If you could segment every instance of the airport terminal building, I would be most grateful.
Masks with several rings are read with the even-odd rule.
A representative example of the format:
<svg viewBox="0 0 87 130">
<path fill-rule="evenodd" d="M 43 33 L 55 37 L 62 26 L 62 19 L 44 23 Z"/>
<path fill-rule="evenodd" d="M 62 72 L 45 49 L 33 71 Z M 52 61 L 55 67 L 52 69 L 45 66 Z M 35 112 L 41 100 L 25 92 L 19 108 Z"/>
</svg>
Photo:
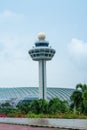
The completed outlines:
<svg viewBox="0 0 87 130">
<path fill-rule="evenodd" d="M 3 103 L 8 102 L 12 104 L 10 105 L 16 106 L 19 102 L 24 100 L 28 100 L 30 101 L 35 99 L 39 99 L 39 87 L 16 87 L 14 88 L 0 88 L 0 104 Z M 70 97 L 74 90 L 75 89 L 63 88 L 58 88 L 51 87 L 47 88 L 47 99 L 48 101 L 53 98 L 58 98 L 63 101 L 64 101 L 64 100 L 69 102 L 70 101 Z"/>
</svg>

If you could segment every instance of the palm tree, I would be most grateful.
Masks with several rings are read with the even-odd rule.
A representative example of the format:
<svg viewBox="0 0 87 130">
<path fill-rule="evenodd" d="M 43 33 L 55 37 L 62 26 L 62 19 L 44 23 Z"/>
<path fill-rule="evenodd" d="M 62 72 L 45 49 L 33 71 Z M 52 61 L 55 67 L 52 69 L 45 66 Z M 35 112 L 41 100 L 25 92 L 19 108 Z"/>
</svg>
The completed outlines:
<svg viewBox="0 0 87 130">
<path fill-rule="evenodd" d="M 87 92 L 87 85 L 85 84 L 80 84 L 82 83 L 76 85 L 76 89 L 72 94 L 70 98 L 72 102 L 71 106 L 73 103 L 74 109 L 74 113 L 75 111 L 75 110 L 80 109 L 81 112 L 83 112 L 85 107 L 84 106 L 84 97 L 83 99 L 84 95 L 83 97 L 84 94 L 83 94 L 86 90 Z"/>
<path fill-rule="evenodd" d="M 80 83 L 76 85 L 76 90 L 79 90 L 79 87 L 81 91 L 84 92 L 86 89 L 87 91 L 87 85 L 86 84 L 82 84 Z"/>
<path fill-rule="evenodd" d="M 83 99 L 82 98 L 82 92 L 77 90 L 75 90 L 71 96 L 70 98 L 74 107 L 74 110 L 80 107 Z"/>
<path fill-rule="evenodd" d="M 83 113 L 87 115 L 87 90 L 86 90 L 82 93 L 83 103 L 84 109 Z"/>
</svg>

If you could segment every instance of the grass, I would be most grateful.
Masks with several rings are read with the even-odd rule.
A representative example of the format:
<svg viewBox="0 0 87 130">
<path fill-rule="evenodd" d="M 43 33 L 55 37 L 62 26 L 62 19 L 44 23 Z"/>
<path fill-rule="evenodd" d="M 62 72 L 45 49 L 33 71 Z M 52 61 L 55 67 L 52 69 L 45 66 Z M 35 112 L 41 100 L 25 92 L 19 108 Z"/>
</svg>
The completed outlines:
<svg viewBox="0 0 87 130">
<path fill-rule="evenodd" d="M 28 118 L 53 118 L 66 119 L 87 119 L 87 116 L 82 114 L 81 114 L 77 115 L 79 114 L 67 113 L 53 114 L 42 114 L 44 113 L 40 114 L 29 113 L 25 116 Z"/>
</svg>

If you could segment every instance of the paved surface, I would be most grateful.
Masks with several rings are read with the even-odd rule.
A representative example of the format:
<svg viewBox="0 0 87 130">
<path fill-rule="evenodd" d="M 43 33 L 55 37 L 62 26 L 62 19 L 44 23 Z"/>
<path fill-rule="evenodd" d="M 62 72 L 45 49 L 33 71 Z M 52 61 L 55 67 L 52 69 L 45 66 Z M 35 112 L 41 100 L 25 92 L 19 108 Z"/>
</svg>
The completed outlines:
<svg viewBox="0 0 87 130">
<path fill-rule="evenodd" d="M 32 127 L 28 126 L 14 125 L 4 124 L 0 124 L 0 130 L 65 130 L 65 129 L 51 128 L 46 128 Z"/>
<path fill-rule="evenodd" d="M 23 125 L 36 126 L 34 127 L 39 126 L 40 128 L 40 126 L 43 127 L 41 126 L 45 127 L 43 126 L 47 127 L 45 126 L 49 127 L 64 128 L 69 128 L 73 130 L 79 129 L 80 130 L 87 130 L 87 119 L 63 119 L 49 118 L 0 118 L 0 123 L 3 124 L 10 124 L 19 125 Z M 41 130 L 41 129 L 41 128 L 39 129 L 30 129 L 29 127 L 24 130 Z M 59 130 L 57 129 L 47 129 L 48 130 Z M 0 130 L 8 130 L 6 129 L 1 129 L 0 127 Z M 14 130 L 11 128 L 11 129 L 9 128 L 10 130 Z M 42 129 L 43 130 L 47 130 L 46 129 Z M 20 130 L 22 129 L 23 130 L 22 127 Z M 16 130 L 16 128 L 14 129 Z"/>
</svg>

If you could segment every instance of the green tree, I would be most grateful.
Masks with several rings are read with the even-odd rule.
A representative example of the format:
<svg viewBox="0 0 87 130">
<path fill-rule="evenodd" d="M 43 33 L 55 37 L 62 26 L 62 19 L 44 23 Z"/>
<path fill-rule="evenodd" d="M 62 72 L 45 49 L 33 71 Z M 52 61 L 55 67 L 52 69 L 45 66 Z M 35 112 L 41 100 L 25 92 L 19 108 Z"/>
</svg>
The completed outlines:
<svg viewBox="0 0 87 130">
<path fill-rule="evenodd" d="M 76 85 L 76 90 L 79 90 L 80 89 L 83 93 L 86 89 L 87 91 L 87 85 L 86 84 L 82 84 L 80 83 Z"/>
<path fill-rule="evenodd" d="M 39 109 L 39 113 L 48 113 L 48 102 L 45 100 L 42 99 L 38 100 L 39 107 L 38 105 Z"/>
<path fill-rule="evenodd" d="M 39 114 L 38 105 L 38 100 L 33 100 L 30 105 L 30 111 L 37 114 L 38 112 Z"/>
<path fill-rule="evenodd" d="M 11 107 L 10 103 L 8 102 L 4 103 L 2 103 L 1 106 L 1 108 L 7 108 Z"/>
<path fill-rule="evenodd" d="M 33 100 L 31 103 L 30 108 L 32 112 L 36 114 L 43 113 L 47 113 L 48 111 L 48 104 L 46 100 L 41 99 L 39 100 Z"/>
<path fill-rule="evenodd" d="M 49 103 L 48 107 L 49 113 L 53 114 L 60 113 L 65 113 L 63 112 L 67 111 L 68 107 L 67 108 L 66 102 L 61 101 L 59 98 L 54 98 L 50 100 Z"/>
<path fill-rule="evenodd" d="M 82 94 L 82 98 L 85 100 L 87 100 L 87 90 L 85 90 Z"/>
<path fill-rule="evenodd" d="M 77 90 L 75 90 L 71 96 L 70 98 L 74 108 L 75 109 L 79 108 L 81 104 L 83 99 L 82 98 L 82 92 L 81 92 Z"/>
<path fill-rule="evenodd" d="M 61 113 L 69 112 L 70 108 L 67 102 L 68 101 L 61 101 Z"/>
<path fill-rule="evenodd" d="M 24 102 L 16 106 L 22 113 L 27 114 L 30 110 L 30 102 L 24 101 Z"/>
<path fill-rule="evenodd" d="M 86 96 L 85 91 L 87 91 L 87 85 L 85 84 L 80 84 L 82 83 L 76 85 L 76 89 L 72 94 L 70 98 L 72 103 L 71 106 L 73 106 L 74 110 L 74 113 L 77 109 L 78 110 L 83 113 L 84 113 L 85 105 L 86 101 L 84 101 Z"/>
<path fill-rule="evenodd" d="M 83 113 L 87 115 L 87 90 L 86 90 L 82 93 L 83 103 L 84 109 Z"/>
</svg>

